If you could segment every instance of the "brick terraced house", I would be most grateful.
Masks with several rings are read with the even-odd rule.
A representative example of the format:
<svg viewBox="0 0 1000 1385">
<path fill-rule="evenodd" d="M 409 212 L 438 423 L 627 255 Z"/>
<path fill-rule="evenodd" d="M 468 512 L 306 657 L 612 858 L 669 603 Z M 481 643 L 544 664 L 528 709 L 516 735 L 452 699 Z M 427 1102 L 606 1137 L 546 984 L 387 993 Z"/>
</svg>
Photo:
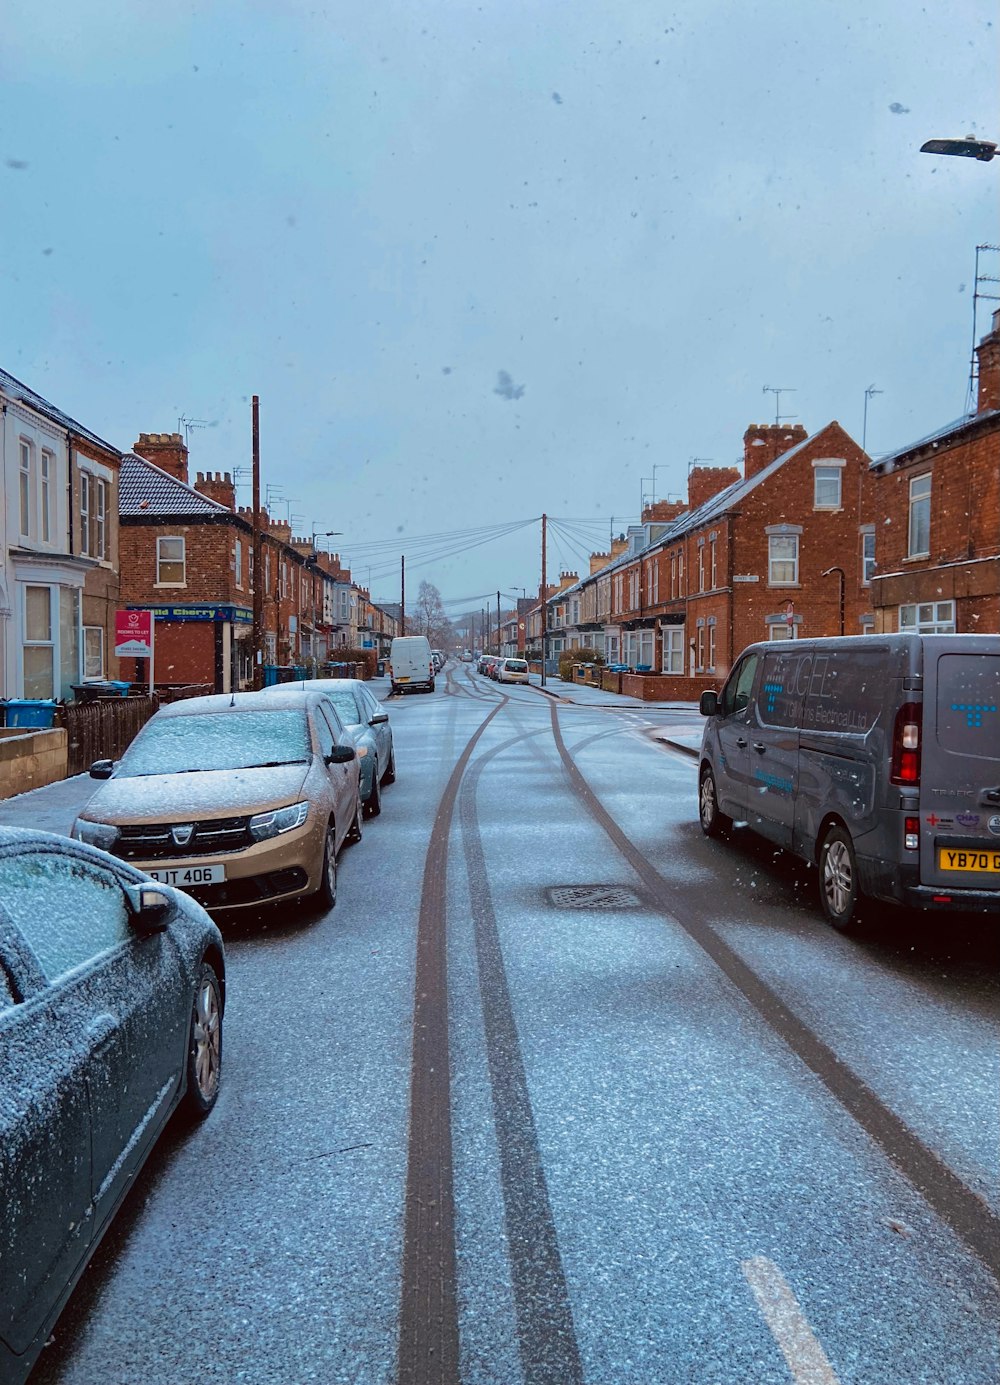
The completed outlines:
<svg viewBox="0 0 1000 1385">
<path fill-rule="evenodd" d="M 978 345 L 978 393 L 976 413 L 949 424 L 934 433 L 872 464 L 877 512 L 878 570 L 872 582 L 876 629 L 880 631 L 911 630 L 928 633 L 1000 632 L 1000 309 L 993 314 L 992 329 Z"/>
<path fill-rule="evenodd" d="M 665 502 L 644 512 L 643 523 L 628 530 L 626 551 L 549 601 L 550 608 L 571 606 L 578 596 L 582 622 L 559 631 L 568 648 L 599 643 L 598 620 L 609 597 L 602 650 L 608 662 L 627 663 L 633 675 L 623 680 L 622 691 L 646 697 L 695 700 L 703 687 L 719 686 L 741 650 L 754 641 L 865 632 L 874 628 L 871 588 L 874 555 L 873 484 L 868 457 L 837 422 L 808 437 L 802 425 L 753 425 L 745 432 L 743 468 L 696 467 L 690 472 L 687 508 Z"/>
</svg>

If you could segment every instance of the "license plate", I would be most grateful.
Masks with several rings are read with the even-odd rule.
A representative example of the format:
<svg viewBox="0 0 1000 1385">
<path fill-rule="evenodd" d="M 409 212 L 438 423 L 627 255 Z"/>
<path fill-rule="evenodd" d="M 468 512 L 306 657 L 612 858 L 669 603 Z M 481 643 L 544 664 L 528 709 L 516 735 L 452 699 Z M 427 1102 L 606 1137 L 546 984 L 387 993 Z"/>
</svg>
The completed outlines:
<svg viewBox="0 0 1000 1385">
<path fill-rule="evenodd" d="M 221 865 L 207 865 L 185 867 L 148 869 L 147 873 L 156 880 L 182 889 L 200 885 L 219 883 L 225 880 L 225 868 Z"/>
<path fill-rule="evenodd" d="M 981 850 L 950 848 L 939 848 L 939 868 L 943 871 L 957 871 L 1000 874 L 1000 849 Z"/>
<path fill-rule="evenodd" d="M 400 676 L 396 681 L 400 683 L 404 683 L 410 681 L 409 676 Z"/>
</svg>

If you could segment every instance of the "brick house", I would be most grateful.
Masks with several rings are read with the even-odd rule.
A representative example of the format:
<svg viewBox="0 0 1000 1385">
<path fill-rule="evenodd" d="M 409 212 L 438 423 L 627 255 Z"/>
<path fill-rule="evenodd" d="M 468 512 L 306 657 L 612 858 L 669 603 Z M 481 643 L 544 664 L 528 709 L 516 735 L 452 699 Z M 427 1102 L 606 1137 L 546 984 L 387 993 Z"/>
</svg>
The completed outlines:
<svg viewBox="0 0 1000 1385">
<path fill-rule="evenodd" d="M 158 685 L 207 684 L 219 692 L 241 689 L 252 685 L 253 561 L 252 510 L 236 507 L 235 487 L 229 473 L 198 473 L 193 486 L 188 483 L 188 452 L 180 434 L 141 434 L 132 453 L 121 459 L 120 544 L 123 573 L 122 605 L 155 611 L 155 680 Z M 333 555 L 317 552 L 311 541 L 293 539 L 289 525 L 270 519 L 262 511 L 263 663 L 318 666 L 330 654 L 339 627 L 346 645 L 350 632 L 351 603 L 338 600 L 342 589 L 350 593 L 350 575 Z M 147 677 L 144 663 L 136 662 L 135 677 Z"/>
<path fill-rule="evenodd" d="M 992 329 L 978 345 L 978 388 L 977 411 L 872 464 L 878 521 L 878 570 L 871 581 L 877 631 L 913 630 L 928 633 L 1000 632 L 1000 309 L 993 314 Z"/>
<path fill-rule="evenodd" d="M 72 699 L 74 685 L 119 676 L 114 651 L 114 626 L 119 594 L 118 503 L 120 451 L 6 372 L 0 370 L 0 412 L 2 419 L 0 450 L 4 479 L 4 502 L 0 516 L 0 694 L 9 697 Z"/>
<path fill-rule="evenodd" d="M 644 696 L 693 700 L 704 686 L 718 686 L 744 646 L 755 641 L 862 632 L 874 628 L 871 594 L 873 518 L 869 459 L 838 423 L 832 422 L 810 437 L 802 426 L 753 425 L 745 432 L 743 474 L 737 468 L 697 467 L 690 472 L 688 503 L 680 515 L 674 502 L 644 512 L 643 523 L 628 530 L 626 552 L 581 581 L 580 588 L 609 583 L 610 611 L 605 627 L 605 657 L 649 672 L 624 679 L 622 690 Z M 590 615 L 589 599 L 581 595 L 581 613 Z"/>
</svg>

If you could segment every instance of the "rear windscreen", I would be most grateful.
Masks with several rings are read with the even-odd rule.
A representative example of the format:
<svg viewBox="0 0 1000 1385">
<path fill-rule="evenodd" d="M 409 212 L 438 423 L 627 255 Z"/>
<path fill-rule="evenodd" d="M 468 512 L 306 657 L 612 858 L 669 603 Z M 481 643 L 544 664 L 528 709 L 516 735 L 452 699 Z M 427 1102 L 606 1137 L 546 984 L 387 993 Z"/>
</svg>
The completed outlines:
<svg viewBox="0 0 1000 1385">
<path fill-rule="evenodd" d="M 942 655 L 937 661 L 937 688 L 936 729 L 937 741 L 945 749 L 953 753 L 1000 760 L 1000 657 L 989 653 L 977 654 L 957 653 Z"/>
</svg>

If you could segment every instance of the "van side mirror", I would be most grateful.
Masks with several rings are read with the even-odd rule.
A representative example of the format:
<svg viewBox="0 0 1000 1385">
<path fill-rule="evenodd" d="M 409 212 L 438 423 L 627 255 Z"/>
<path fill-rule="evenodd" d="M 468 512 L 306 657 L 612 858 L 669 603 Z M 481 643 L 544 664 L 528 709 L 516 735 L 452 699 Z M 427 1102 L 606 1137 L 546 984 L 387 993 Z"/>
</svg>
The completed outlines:
<svg viewBox="0 0 1000 1385">
<path fill-rule="evenodd" d="M 699 710 L 702 716 L 709 717 L 717 715 L 718 711 L 718 693 L 713 690 L 707 690 L 702 692 L 699 702 Z"/>
<path fill-rule="evenodd" d="M 90 777 L 97 780 L 106 780 L 111 778 L 114 770 L 114 761 L 109 759 L 105 759 L 95 761 L 91 764 L 89 772 Z"/>
</svg>

